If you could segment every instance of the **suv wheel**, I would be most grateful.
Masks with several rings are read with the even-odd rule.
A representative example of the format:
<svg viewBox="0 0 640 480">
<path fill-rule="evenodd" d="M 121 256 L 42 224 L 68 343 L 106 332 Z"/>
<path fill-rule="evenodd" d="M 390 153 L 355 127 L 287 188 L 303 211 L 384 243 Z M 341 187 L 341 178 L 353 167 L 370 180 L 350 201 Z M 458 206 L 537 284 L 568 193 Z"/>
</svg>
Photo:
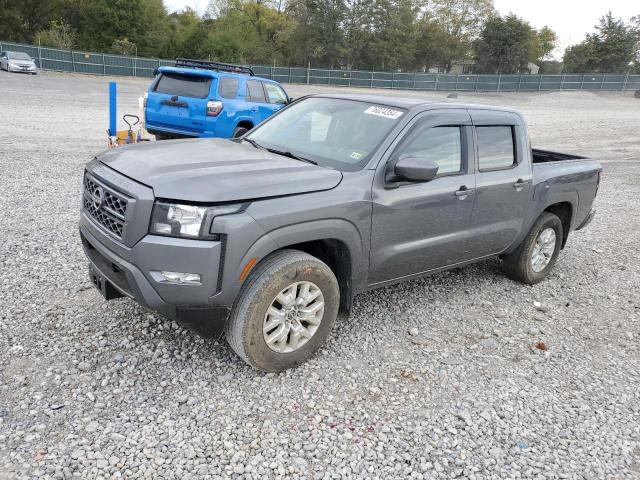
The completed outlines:
<svg viewBox="0 0 640 480">
<path fill-rule="evenodd" d="M 545 211 L 535 223 L 516 251 L 504 257 L 504 265 L 505 273 L 511 278 L 527 284 L 536 284 L 545 278 L 553 267 L 561 249 L 563 234 L 563 228 L 561 220 L 554 214 Z"/>
<path fill-rule="evenodd" d="M 240 137 L 249 131 L 247 128 L 243 127 L 238 127 L 234 130 L 233 134 L 233 138 L 238 138 Z"/>
<path fill-rule="evenodd" d="M 296 250 L 283 250 L 270 255 L 256 267 L 243 287 L 241 291 L 226 328 L 226 338 L 232 349 L 249 364 L 258 369 L 271 372 L 286 370 L 304 362 L 318 350 L 330 333 L 338 314 L 340 294 L 337 280 L 331 269 L 317 258 Z"/>
</svg>

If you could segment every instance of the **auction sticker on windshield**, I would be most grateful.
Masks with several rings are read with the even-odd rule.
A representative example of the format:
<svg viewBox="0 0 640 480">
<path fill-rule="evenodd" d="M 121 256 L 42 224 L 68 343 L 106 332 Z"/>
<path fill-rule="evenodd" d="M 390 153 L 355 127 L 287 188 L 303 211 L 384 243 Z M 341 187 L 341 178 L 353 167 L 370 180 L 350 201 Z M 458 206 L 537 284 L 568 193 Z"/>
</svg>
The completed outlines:
<svg viewBox="0 0 640 480">
<path fill-rule="evenodd" d="M 403 113 L 403 111 L 397 110 L 390 108 L 378 106 L 372 106 L 367 109 L 363 112 L 365 113 L 379 116 L 391 119 L 396 119 L 400 117 Z"/>
</svg>

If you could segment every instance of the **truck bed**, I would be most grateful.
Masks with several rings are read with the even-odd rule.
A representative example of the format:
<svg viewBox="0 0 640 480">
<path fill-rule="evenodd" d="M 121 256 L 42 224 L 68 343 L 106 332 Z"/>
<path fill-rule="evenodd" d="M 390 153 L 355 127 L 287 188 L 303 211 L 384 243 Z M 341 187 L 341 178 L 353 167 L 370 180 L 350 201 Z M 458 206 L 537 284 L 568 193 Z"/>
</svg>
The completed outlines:
<svg viewBox="0 0 640 480">
<path fill-rule="evenodd" d="M 560 161 L 577 160 L 583 160 L 587 158 L 585 157 L 544 150 L 538 149 L 532 149 L 532 159 L 534 164 L 539 163 L 556 162 Z"/>
</svg>

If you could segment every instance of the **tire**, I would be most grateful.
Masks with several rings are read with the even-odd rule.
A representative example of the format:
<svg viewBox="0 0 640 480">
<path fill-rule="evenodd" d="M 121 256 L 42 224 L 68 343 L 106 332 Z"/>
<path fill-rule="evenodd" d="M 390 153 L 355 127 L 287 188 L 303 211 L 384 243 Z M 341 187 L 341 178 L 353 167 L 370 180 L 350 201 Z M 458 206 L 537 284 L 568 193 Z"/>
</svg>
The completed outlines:
<svg viewBox="0 0 640 480">
<path fill-rule="evenodd" d="M 247 128 L 243 127 L 238 127 L 234 130 L 233 134 L 233 138 L 238 138 L 240 137 L 249 131 Z"/>
<path fill-rule="evenodd" d="M 557 215 L 545 211 L 535 223 L 516 251 L 504 257 L 503 262 L 504 270 L 507 276 L 523 283 L 533 285 L 543 280 L 554 266 L 561 249 L 563 236 L 563 224 Z M 549 229 L 553 230 L 555 237 L 554 241 L 545 242 L 541 241 L 541 245 L 553 246 L 553 253 L 542 254 L 539 249 L 537 257 L 543 260 L 538 265 L 539 271 L 534 266 L 534 253 L 539 240 L 544 240 L 540 234 L 547 231 L 547 238 L 552 237 L 548 233 Z"/>
<path fill-rule="evenodd" d="M 154 134 L 156 141 L 169 140 L 170 140 L 173 138 L 170 136 L 158 134 Z"/>
<path fill-rule="evenodd" d="M 320 260 L 303 252 L 295 250 L 281 250 L 267 257 L 257 265 L 243 286 L 226 326 L 225 334 L 229 345 L 243 360 L 256 369 L 271 372 L 277 372 L 292 368 L 304 362 L 314 354 L 322 345 L 334 326 L 339 309 L 340 297 L 338 282 L 332 270 Z M 287 307 L 277 299 L 292 286 L 296 286 L 296 300 L 321 292 L 306 308 L 317 308 L 322 301 L 325 309 L 311 314 L 315 324 L 293 318 L 288 329 L 288 316 L 276 317 L 284 319 L 271 331 L 263 335 L 263 327 L 274 320 L 273 316 L 267 317 L 270 307 L 277 311 L 281 308 L 283 312 L 288 308 L 305 308 L 305 304 Z M 310 336 L 295 335 L 295 330 L 304 325 L 307 333 L 313 330 Z M 290 351 L 283 351 L 295 344 L 295 340 L 302 342 L 300 346 Z M 274 343 L 272 338 L 279 337 L 284 340 Z M 267 345 L 267 334 L 272 342 L 272 346 Z M 303 291 L 305 284 L 310 286 L 311 290 Z M 294 298 L 285 295 L 280 298 Z"/>
</svg>

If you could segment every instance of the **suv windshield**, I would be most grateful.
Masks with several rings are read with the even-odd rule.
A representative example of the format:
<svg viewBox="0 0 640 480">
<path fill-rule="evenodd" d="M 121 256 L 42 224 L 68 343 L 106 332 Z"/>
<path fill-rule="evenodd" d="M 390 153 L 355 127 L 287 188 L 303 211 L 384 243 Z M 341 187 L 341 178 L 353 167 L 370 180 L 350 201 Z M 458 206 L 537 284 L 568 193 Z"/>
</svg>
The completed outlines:
<svg viewBox="0 0 640 480">
<path fill-rule="evenodd" d="M 294 155 L 312 160 L 322 166 L 327 166 L 346 171 L 355 171 L 361 169 L 366 163 L 370 156 L 403 115 L 406 110 L 353 100 L 313 97 L 295 103 L 259 127 L 246 137 L 262 147 L 285 152 L 290 152 Z"/>
<path fill-rule="evenodd" d="M 8 57 L 9 59 L 22 60 L 29 61 L 32 59 L 31 58 L 28 54 L 20 52 L 8 52 Z"/>
</svg>

